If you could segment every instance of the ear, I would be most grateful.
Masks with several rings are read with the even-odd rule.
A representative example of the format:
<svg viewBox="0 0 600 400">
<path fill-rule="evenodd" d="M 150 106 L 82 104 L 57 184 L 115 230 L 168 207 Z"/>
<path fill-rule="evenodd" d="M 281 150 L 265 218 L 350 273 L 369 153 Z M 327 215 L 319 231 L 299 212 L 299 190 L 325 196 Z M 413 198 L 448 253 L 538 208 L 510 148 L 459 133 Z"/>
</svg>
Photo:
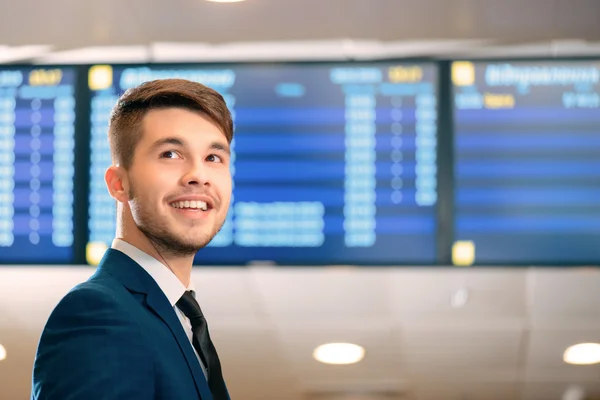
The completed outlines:
<svg viewBox="0 0 600 400">
<path fill-rule="evenodd" d="M 121 203 L 125 203 L 129 200 L 128 193 L 129 193 L 128 182 L 125 170 L 122 167 L 113 165 L 108 168 L 105 173 L 105 182 L 109 191 L 110 195 L 116 200 Z"/>
</svg>

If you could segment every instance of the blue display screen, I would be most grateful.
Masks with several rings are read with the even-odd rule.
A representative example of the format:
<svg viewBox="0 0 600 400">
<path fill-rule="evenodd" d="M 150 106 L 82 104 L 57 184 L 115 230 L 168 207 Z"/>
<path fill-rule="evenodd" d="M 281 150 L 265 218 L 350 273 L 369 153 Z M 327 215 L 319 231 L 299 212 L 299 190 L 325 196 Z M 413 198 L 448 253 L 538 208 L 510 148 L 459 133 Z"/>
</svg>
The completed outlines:
<svg viewBox="0 0 600 400">
<path fill-rule="evenodd" d="M 105 170 L 111 164 L 107 138 L 108 116 L 119 95 L 129 88 L 153 79 L 175 77 L 197 81 L 220 91 L 234 116 L 235 133 L 232 149 L 233 198 L 225 225 L 208 246 L 200 250 L 196 258 L 197 264 L 243 264 L 264 260 L 277 264 L 420 264 L 436 262 L 437 142 L 437 68 L 433 63 L 345 63 L 341 64 L 238 65 L 221 67 L 154 65 L 150 67 L 100 66 L 90 69 L 91 109 L 91 153 L 89 243 L 109 246 L 115 234 L 115 201 L 108 195 L 103 178 Z"/>
<path fill-rule="evenodd" d="M 75 113 L 75 92 L 76 70 L 67 68 L 39 68 L 33 67 L 21 68 L 1 67 L 0 75 L 0 263 L 71 263 L 73 256 L 73 213 Z"/>
<path fill-rule="evenodd" d="M 580 61 L 522 62 L 455 62 L 452 69 L 454 86 L 455 122 L 455 174 L 456 240 L 470 242 L 475 250 L 475 262 L 481 264 L 549 264 L 600 263 L 600 62 Z"/>
</svg>

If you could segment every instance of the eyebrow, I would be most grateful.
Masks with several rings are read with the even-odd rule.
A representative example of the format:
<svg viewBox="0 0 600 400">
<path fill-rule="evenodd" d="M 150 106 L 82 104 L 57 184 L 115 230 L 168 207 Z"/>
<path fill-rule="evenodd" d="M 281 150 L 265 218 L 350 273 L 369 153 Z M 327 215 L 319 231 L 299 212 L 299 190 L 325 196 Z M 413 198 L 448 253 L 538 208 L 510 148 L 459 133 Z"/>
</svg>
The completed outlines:
<svg viewBox="0 0 600 400">
<path fill-rule="evenodd" d="M 168 137 L 170 138 L 165 138 L 155 141 L 152 145 L 150 149 L 152 151 L 161 147 L 165 145 L 173 145 L 177 146 L 182 147 L 185 145 L 184 141 L 178 138 L 172 137 Z"/>
<path fill-rule="evenodd" d="M 221 142 L 214 142 L 208 147 L 211 149 L 220 151 L 225 153 L 228 155 L 232 154 L 231 153 L 230 148 L 229 146 L 224 144 Z"/>
<path fill-rule="evenodd" d="M 165 145 L 172 145 L 180 147 L 185 147 L 186 144 L 184 140 L 176 137 L 169 137 L 167 138 L 160 139 L 153 143 L 151 147 L 151 151 L 155 150 Z M 209 149 L 216 150 L 225 153 L 229 156 L 231 154 L 230 147 L 218 141 L 210 143 Z"/>
</svg>

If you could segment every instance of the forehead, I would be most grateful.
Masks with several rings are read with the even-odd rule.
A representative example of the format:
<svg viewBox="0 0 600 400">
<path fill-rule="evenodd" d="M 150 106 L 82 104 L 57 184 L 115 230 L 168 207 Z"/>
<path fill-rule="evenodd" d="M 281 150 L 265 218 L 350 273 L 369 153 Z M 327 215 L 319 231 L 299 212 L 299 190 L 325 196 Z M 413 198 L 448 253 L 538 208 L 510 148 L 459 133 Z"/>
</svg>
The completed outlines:
<svg viewBox="0 0 600 400">
<path fill-rule="evenodd" d="M 150 145 L 157 140 L 167 137 L 174 136 L 179 136 L 185 138 L 187 143 L 200 145 L 207 143 L 211 143 L 217 140 L 227 142 L 226 136 L 218 125 L 201 112 L 182 108 L 162 108 L 158 109 L 152 109 L 147 112 L 142 120 L 140 143 L 144 143 Z"/>
</svg>

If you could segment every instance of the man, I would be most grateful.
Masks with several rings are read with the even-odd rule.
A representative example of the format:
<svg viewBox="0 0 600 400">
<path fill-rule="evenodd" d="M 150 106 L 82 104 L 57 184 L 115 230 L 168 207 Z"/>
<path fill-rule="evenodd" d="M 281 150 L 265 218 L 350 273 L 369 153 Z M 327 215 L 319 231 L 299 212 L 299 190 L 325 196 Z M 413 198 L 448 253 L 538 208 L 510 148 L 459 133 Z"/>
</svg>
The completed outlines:
<svg viewBox="0 0 600 400">
<path fill-rule="evenodd" d="M 113 164 L 105 173 L 105 181 L 111 195 L 117 202 L 117 233 L 111 249 L 107 250 L 94 275 L 65 296 L 53 311 L 41 336 L 33 371 L 32 399 L 48 400 L 143 399 L 178 399 L 229 400 L 218 357 L 211 340 L 190 279 L 194 255 L 215 236 L 224 223 L 230 202 L 232 187 L 229 161 L 233 127 L 231 116 L 221 95 L 198 83 L 174 79 L 148 82 L 125 93 L 113 110 L 110 121 L 109 138 Z"/>
</svg>

